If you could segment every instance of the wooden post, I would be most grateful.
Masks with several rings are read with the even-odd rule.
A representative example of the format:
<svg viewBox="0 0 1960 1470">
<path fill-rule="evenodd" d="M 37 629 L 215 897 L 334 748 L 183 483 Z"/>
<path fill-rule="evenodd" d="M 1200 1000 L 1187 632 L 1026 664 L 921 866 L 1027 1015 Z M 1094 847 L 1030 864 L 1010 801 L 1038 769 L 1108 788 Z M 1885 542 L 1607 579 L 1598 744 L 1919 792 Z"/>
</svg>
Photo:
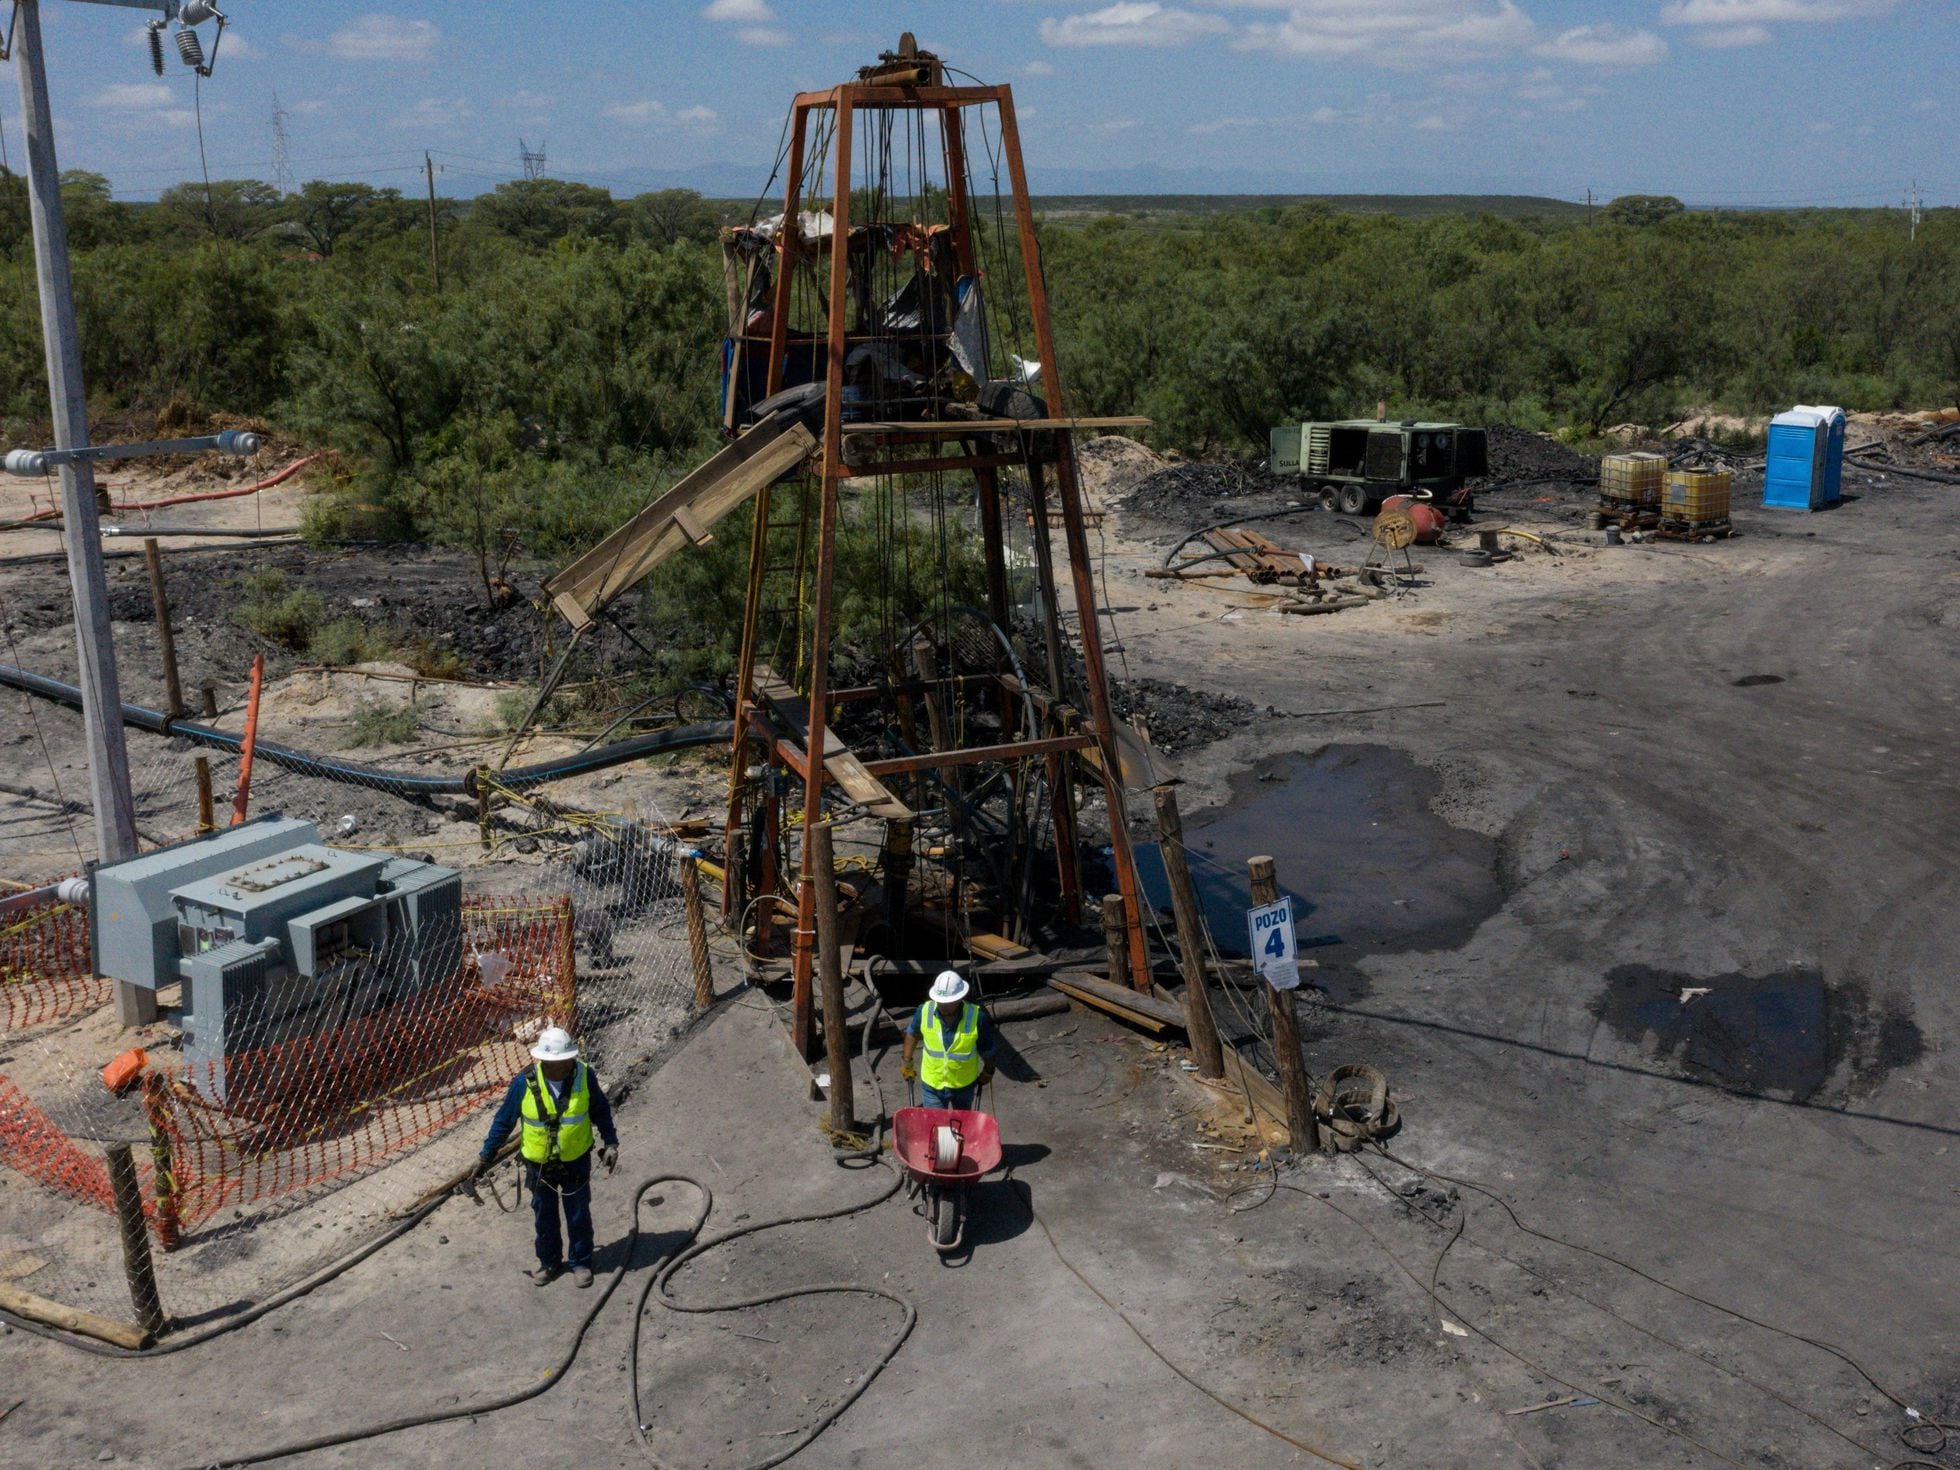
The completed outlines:
<svg viewBox="0 0 1960 1470">
<path fill-rule="evenodd" d="M 689 852 L 680 859 L 680 881 L 684 902 L 689 944 L 695 983 L 694 1005 L 700 1009 L 710 1008 L 714 1000 L 714 987 L 706 924 L 701 893 L 698 854 Z"/>
<path fill-rule="evenodd" d="M 166 713 L 175 719 L 185 714 L 169 609 L 158 542 L 153 538 L 145 538 L 143 546 L 149 578 L 166 694 Z"/>
<path fill-rule="evenodd" d="M 1108 977 L 1111 984 L 1149 990 L 1148 974 L 1138 977 L 1132 976 L 1129 963 L 1130 959 L 1124 900 L 1120 894 L 1106 894 L 1101 902 L 1106 945 Z"/>
<path fill-rule="evenodd" d="M 215 830 L 215 821 L 213 787 L 209 759 L 201 755 L 194 758 L 194 770 L 198 808 L 198 832 L 202 834 Z"/>
<path fill-rule="evenodd" d="M 216 696 L 216 689 L 214 685 L 207 683 L 201 686 L 201 695 L 202 713 L 207 720 L 215 720 L 219 715 L 219 708 Z"/>
<path fill-rule="evenodd" d="M 245 726 L 241 748 L 241 761 L 230 825 L 237 826 L 245 821 L 249 806 L 250 788 L 257 734 L 257 727 L 263 684 L 264 654 L 255 655 L 252 667 Z"/>
<path fill-rule="evenodd" d="M 144 1107 L 150 1133 L 157 1236 L 159 1246 L 166 1252 L 175 1250 L 180 1240 L 180 1223 L 175 1176 L 174 1150 L 168 1126 L 167 1084 L 161 1076 L 147 1071 L 142 1080 Z"/>
<path fill-rule="evenodd" d="M 427 184 L 427 214 L 433 289 L 439 292 L 441 288 L 440 264 L 438 246 L 436 200 L 432 156 L 425 150 L 425 173 Z"/>
<path fill-rule="evenodd" d="M 1303 1056 L 1294 992 L 1278 989 L 1269 984 L 1264 985 L 1273 1029 L 1272 1044 L 1286 1105 L 1293 1150 L 1297 1154 L 1319 1151 L 1320 1143 Z M 1279 892 L 1274 861 L 1270 856 L 1256 856 L 1247 861 L 1253 904 L 1261 905 L 1278 901 Z"/>
<path fill-rule="evenodd" d="M 1208 989 L 1203 923 L 1185 854 L 1180 814 L 1173 786 L 1159 785 L 1153 791 L 1159 827 L 1159 848 L 1168 881 L 1183 960 L 1185 1021 L 1193 1057 L 1203 1078 L 1220 1078 L 1223 1074 L 1223 1056 Z"/>
<path fill-rule="evenodd" d="M 816 965 L 818 977 L 826 1060 L 830 1076 L 828 1124 L 833 1133 L 850 1132 L 854 1126 L 854 1101 L 838 919 L 838 900 L 831 825 L 824 821 L 809 829 L 810 865 L 815 888 Z"/>
<path fill-rule="evenodd" d="M 150 1337 L 161 1334 L 166 1323 L 155 1278 L 142 1202 L 130 1144 L 117 1142 L 107 1147 L 110 1180 L 121 1238 L 125 1269 L 138 1324 Z"/>
</svg>

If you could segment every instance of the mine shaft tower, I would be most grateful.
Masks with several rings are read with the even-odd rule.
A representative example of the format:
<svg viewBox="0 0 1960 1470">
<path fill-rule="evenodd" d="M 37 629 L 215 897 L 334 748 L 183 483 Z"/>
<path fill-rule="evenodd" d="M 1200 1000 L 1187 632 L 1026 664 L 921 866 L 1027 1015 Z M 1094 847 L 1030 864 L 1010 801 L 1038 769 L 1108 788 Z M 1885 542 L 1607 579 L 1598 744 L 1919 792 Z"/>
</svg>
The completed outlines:
<svg viewBox="0 0 1960 1470">
<path fill-rule="evenodd" d="M 723 231 L 731 325 L 724 353 L 723 419 L 740 453 L 781 454 L 787 471 L 756 492 L 739 654 L 728 813 L 727 919 L 765 951 L 787 947 L 794 1042 L 812 1050 L 815 891 L 808 834 L 818 821 L 874 819 L 879 858 L 859 863 L 883 891 L 856 890 L 862 933 L 901 956 L 930 934 L 935 958 L 968 959 L 975 931 L 1029 938 L 1035 910 L 1079 922 L 1085 881 L 1077 828 L 1080 796 L 1101 787 L 1114 889 L 1124 897 L 1131 975 L 1149 983 L 1136 873 L 1123 803 L 1125 748 L 1111 704 L 1073 429 L 1141 425 L 1144 419 L 1070 419 L 1009 86 L 948 85 L 942 62 L 907 38 L 852 82 L 796 96 L 788 122 L 781 216 Z M 854 613 L 879 631 L 839 654 L 839 531 L 856 538 L 854 596 L 875 585 L 883 600 Z M 1056 520 L 1065 540 L 1075 629 L 1065 637 L 1049 529 Z M 1010 548 L 1008 507 L 1027 523 L 1026 551 Z M 788 839 L 801 829 L 793 880 Z M 961 597 L 963 565 L 979 595 Z"/>
</svg>

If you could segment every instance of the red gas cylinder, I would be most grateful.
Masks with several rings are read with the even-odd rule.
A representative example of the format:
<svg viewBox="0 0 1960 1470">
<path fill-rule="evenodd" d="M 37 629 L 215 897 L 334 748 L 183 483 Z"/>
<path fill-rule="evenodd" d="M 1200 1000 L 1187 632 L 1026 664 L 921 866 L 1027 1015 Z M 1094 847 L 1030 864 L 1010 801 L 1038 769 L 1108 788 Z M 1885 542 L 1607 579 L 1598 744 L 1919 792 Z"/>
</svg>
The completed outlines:
<svg viewBox="0 0 1960 1470">
<path fill-rule="evenodd" d="M 1446 524 L 1445 514 L 1430 502 L 1405 494 L 1388 497 L 1382 504 L 1382 511 L 1405 510 L 1417 526 L 1417 544 L 1433 544 L 1437 542 Z"/>
</svg>

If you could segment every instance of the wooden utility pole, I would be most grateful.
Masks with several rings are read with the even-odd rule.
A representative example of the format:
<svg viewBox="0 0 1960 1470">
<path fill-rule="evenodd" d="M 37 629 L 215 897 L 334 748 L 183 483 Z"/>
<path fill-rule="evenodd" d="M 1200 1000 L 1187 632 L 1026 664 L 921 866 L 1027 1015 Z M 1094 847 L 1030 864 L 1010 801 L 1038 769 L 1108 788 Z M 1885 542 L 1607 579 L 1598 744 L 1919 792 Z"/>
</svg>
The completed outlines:
<svg viewBox="0 0 1960 1470">
<path fill-rule="evenodd" d="M 1223 1074 L 1222 1050 L 1208 989 L 1203 923 L 1184 850 L 1180 815 L 1174 788 L 1166 784 L 1152 789 L 1159 825 L 1159 848 L 1170 890 L 1183 963 L 1186 1027 L 1193 1057 L 1203 1078 L 1220 1078 Z"/>
<path fill-rule="evenodd" d="M 264 670 L 264 654 L 255 655 L 252 667 L 244 732 L 241 744 L 241 757 L 230 825 L 237 826 L 245 822 L 248 811 Z M 487 790 L 479 784 L 479 802 L 487 813 Z M 488 847 L 488 820 L 486 815 L 481 819 Z"/>
<path fill-rule="evenodd" d="M 433 288 L 439 292 L 441 285 L 440 266 L 438 248 L 436 200 L 434 181 L 434 169 L 431 155 L 425 150 L 425 172 L 427 183 L 427 213 Z"/>
<path fill-rule="evenodd" d="M 98 860 L 111 863 L 136 855 L 137 839 L 100 535 L 97 489 L 92 467 L 85 460 L 58 465 L 65 546 L 74 611 Z M 26 172 L 54 437 L 57 450 L 87 446 L 86 400 L 42 42 L 39 0 L 20 0 L 15 9 L 15 51 L 27 156 Z M 155 1021 L 157 1013 L 154 991 L 117 981 L 114 988 L 118 1021 L 127 1027 Z"/>
<path fill-rule="evenodd" d="M 130 1143 L 122 1142 L 107 1146 L 108 1170 L 120 1234 L 126 1275 L 138 1324 L 151 1339 L 161 1334 L 166 1324 L 155 1277 L 148 1232 Z"/>
<path fill-rule="evenodd" d="M 146 538 L 143 547 L 148 572 L 166 692 L 166 711 L 171 718 L 181 718 L 187 711 L 184 705 L 159 546 L 155 538 Z"/>
<path fill-rule="evenodd" d="M 1304 1061 L 1293 989 L 1281 990 L 1268 983 L 1264 986 L 1273 1029 L 1272 1044 L 1286 1105 L 1293 1150 L 1297 1154 L 1318 1152 L 1320 1143 Z M 1274 861 L 1270 856 L 1256 856 L 1247 861 L 1253 905 L 1273 904 L 1280 898 Z"/>
<path fill-rule="evenodd" d="M 1133 977 L 1130 973 L 1128 935 L 1124 900 L 1120 894 L 1106 894 L 1102 900 L 1102 913 L 1105 937 L 1108 977 L 1111 984 L 1126 987 L 1136 983 L 1136 988 L 1148 991 L 1149 976 Z"/>
<path fill-rule="evenodd" d="M 854 1126 L 854 1098 L 839 935 L 837 891 L 832 830 L 828 822 L 818 822 L 808 829 L 810 871 L 815 889 L 816 962 L 826 1059 L 830 1078 L 828 1124 L 833 1133 L 850 1132 Z"/>
</svg>

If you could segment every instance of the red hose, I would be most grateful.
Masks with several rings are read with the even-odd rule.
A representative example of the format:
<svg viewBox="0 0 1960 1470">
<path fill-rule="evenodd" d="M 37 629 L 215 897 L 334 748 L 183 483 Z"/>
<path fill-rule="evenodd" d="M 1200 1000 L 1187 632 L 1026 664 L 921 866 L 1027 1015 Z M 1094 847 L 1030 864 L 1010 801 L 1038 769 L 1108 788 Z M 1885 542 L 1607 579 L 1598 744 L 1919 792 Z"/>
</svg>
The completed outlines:
<svg viewBox="0 0 1960 1470">
<path fill-rule="evenodd" d="M 295 460 L 269 477 L 248 486 L 192 493 L 144 502 L 125 502 L 113 505 L 111 513 L 151 510 L 186 504 L 237 497 L 255 493 L 277 486 L 323 455 L 313 454 Z M 23 517 L 26 522 L 59 517 L 60 508 L 51 508 Z"/>
</svg>

